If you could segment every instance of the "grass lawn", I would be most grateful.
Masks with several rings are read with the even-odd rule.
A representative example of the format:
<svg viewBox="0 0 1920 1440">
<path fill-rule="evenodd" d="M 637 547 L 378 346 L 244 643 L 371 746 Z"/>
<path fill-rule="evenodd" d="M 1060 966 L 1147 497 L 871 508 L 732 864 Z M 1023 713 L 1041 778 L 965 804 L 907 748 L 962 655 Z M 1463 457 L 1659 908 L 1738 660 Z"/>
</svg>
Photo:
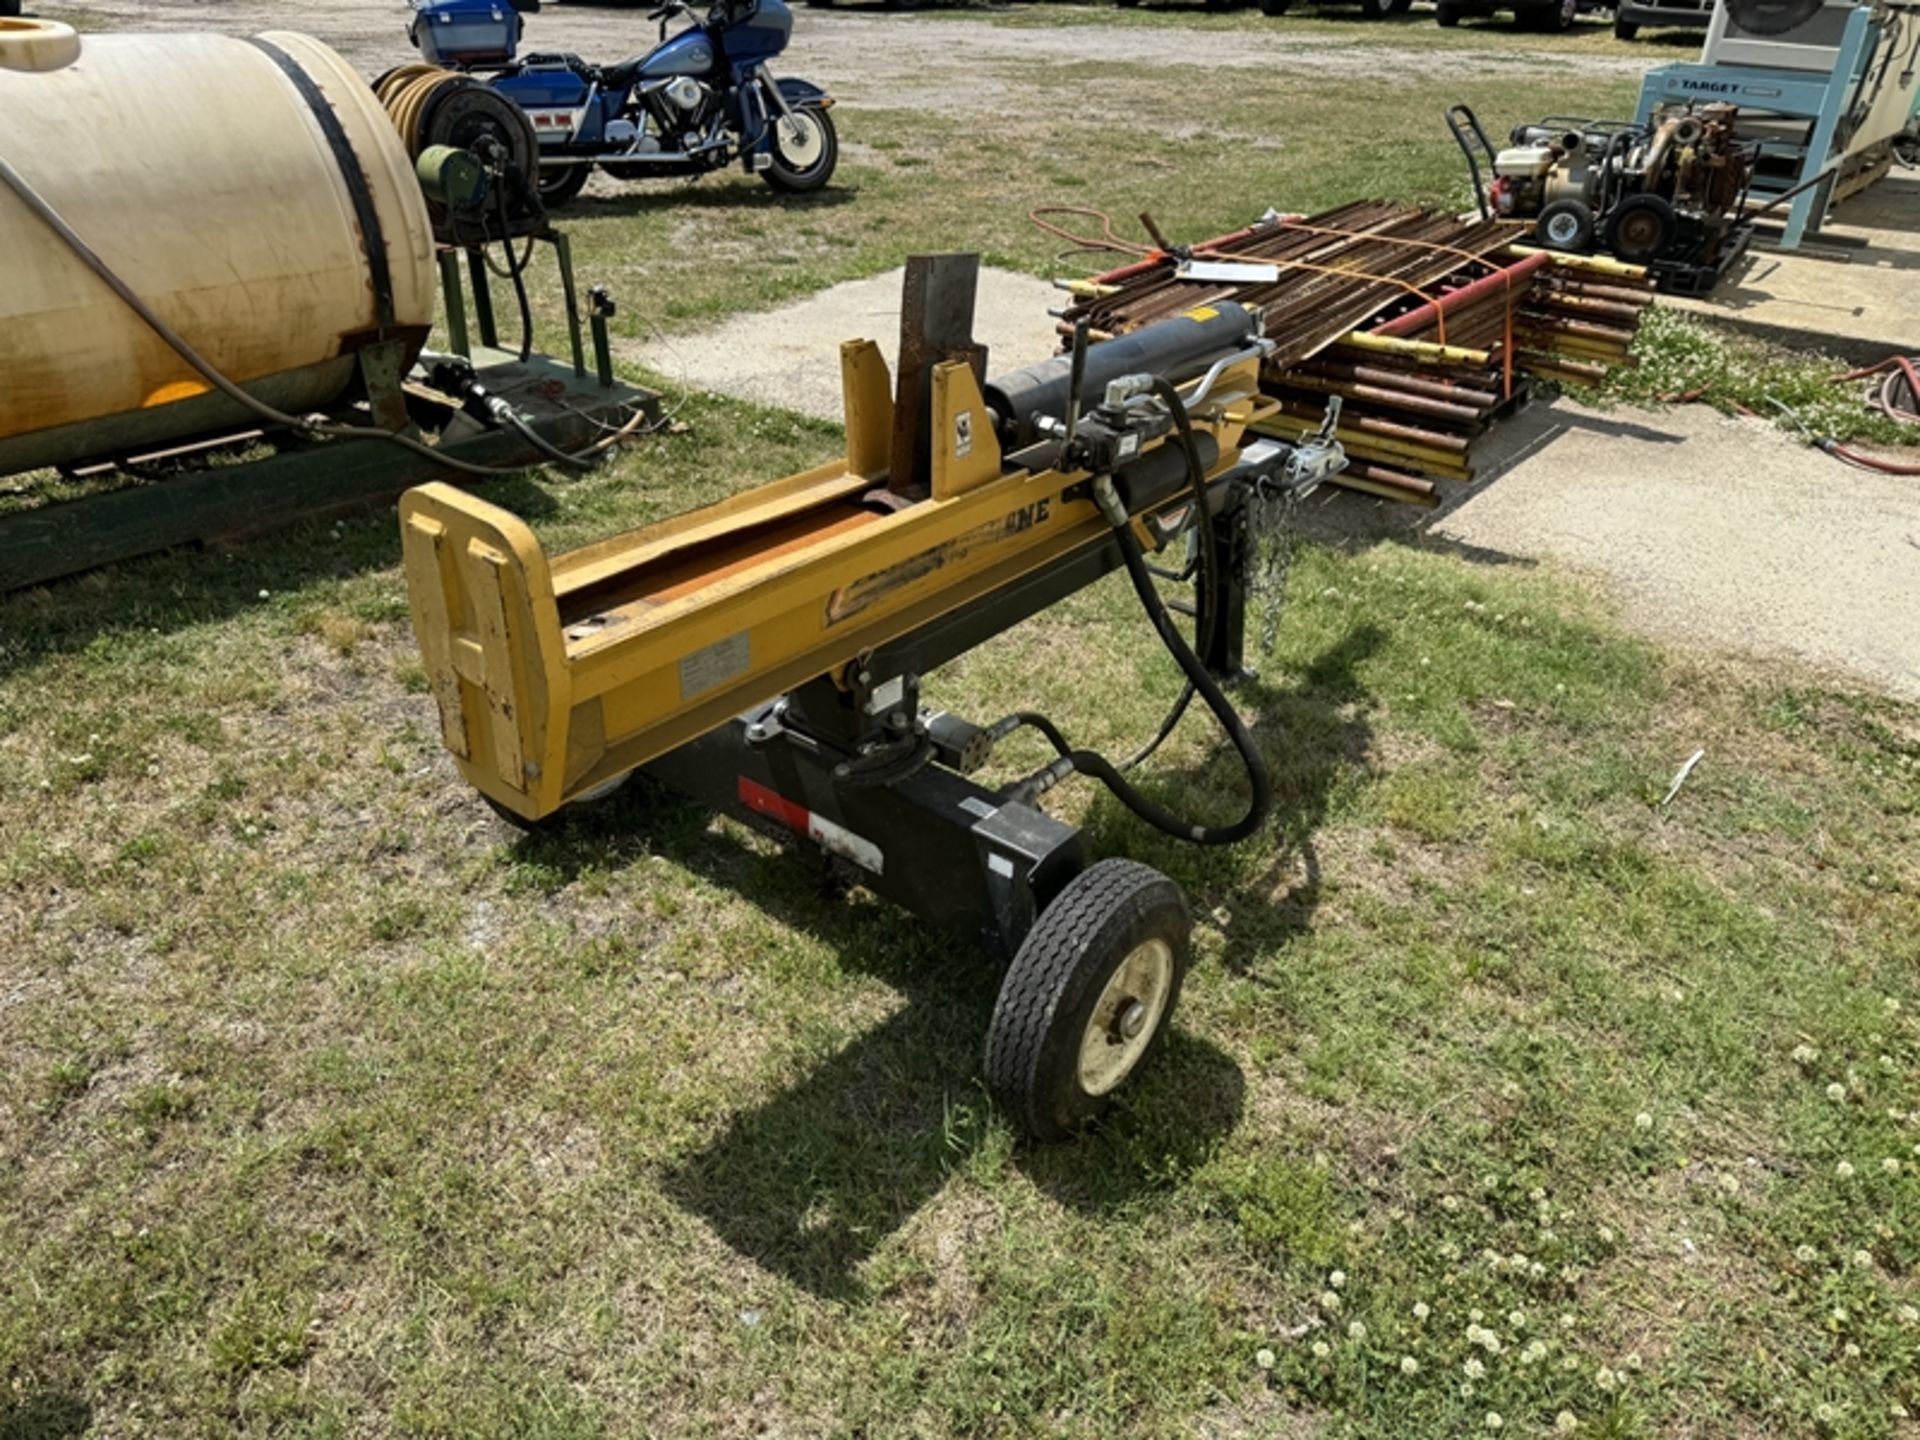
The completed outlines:
<svg viewBox="0 0 1920 1440">
<path fill-rule="evenodd" d="M 393 516 L 381 512 L 208 553 L 177 553 L 0 603 L 0 1436 L 1353 1436 L 1910 1436 L 1920 1378 L 1920 712 L 1802 676 L 1670 654 L 1625 633 L 1585 587 L 1521 563 L 1327 535 L 1299 552 L 1277 650 L 1242 697 L 1277 776 L 1272 832 L 1224 855 L 1164 842 L 1083 781 L 1048 797 L 1103 852 L 1155 863 L 1188 889 L 1198 954 L 1171 1042 L 1101 1132 L 1063 1148 L 1017 1147 L 976 1078 L 997 972 L 867 895 L 824 895 L 801 860 L 673 800 L 634 789 L 554 835 L 525 839 L 492 818 L 443 755 L 408 626 Z M 1459 183 L 1435 123 L 1447 82 L 1245 95 L 1196 122 L 1243 138 L 1152 139 L 1188 102 L 1053 66 L 1061 114 L 998 125 L 849 109 L 848 200 L 786 213 L 741 181 L 584 204 L 575 231 L 584 274 L 666 329 L 886 267 L 914 248 L 983 246 L 1004 263 L 1045 267 L 1023 209 L 1062 194 L 1200 234 L 1279 202 L 1309 207 L 1362 191 L 1444 200 Z M 1032 704 L 1084 744 L 1116 751 L 1148 733 L 1178 686 L 1121 583 L 1107 582 L 937 675 L 929 697 L 983 719 Z M 557 547 L 580 543 L 828 457 L 837 431 L 787 414 L 697 397 L 666 434 L 584 480 L 538 476 L 489 488 Z M 1200 716 L 1162 754 L 1151 783 L 1167 803 L 1227 815 L 1239 799 L 1233 760 Z M 1615 79 L 1525 80 L 1519 113 L 1621 100 Z M 1121 163 L 1086 114 L 1145 115 Z M 1682 759 L 1707 754 L 1671 804 L 1659 803 Z M 1006 776 L 1042 758 L 1010 747 Z"/>
</svg>

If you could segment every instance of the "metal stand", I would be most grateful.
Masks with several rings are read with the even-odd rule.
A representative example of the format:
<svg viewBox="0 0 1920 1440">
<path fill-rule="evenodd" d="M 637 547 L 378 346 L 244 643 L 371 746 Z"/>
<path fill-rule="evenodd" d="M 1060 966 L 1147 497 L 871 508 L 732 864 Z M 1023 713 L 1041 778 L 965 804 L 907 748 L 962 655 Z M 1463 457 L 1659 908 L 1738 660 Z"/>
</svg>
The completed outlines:
<svg viewBox="0 0 1920 1440">
<path fill-rule="evenodd" d="M 444 313 L 451 352 L 472 359 L 474 348 L 469 332 L 466 296 L 461 274 L 461 256 L 465 257 L 473 304 L 472 314 L 482 348 L 500 349 L 492 289 L 493 274 L 487 263 L 483 244 L 441 244 L 438 254 Z M 586 357 L 578 292 L 568 236 L 548 226 L 517 237 L 524 242 L 543 243 L 552 248 L 562 284 L 574 378 L 587 378 Z M 606 320 L 596 305 L 594 320 L 596 351 L 604 345 L 602 329 Z"/>
<path fill-rule="evenodd" d="M 1774 140 L 1762 144 L 1762 158 L 1786 159 L 1795 167 L 1791 178 L 1757 176 L 1752 189 L 1758 198 L 1783 195 L 1799 186 L 1807 186 L 1789 202 L 1779 250 L 1796 250 L 1806 235 L 1818 231 L 1826 219 L 1842 159 L 1835 142 L 1874 49 L 1877 32 L 1871 7 L 1861 5 L 1847 16 L 1830 73 L 1723 64 L 1685 63 L 1655 68 L 1644 78 L 1635 121 L 1645 126 L 1659 106 L 1675 103 L 1724 102 L 1738 105 L 1743 115 L 1770 116 L 1809 121 L 1811 127 L 1804 146 Z"/>
</svg>

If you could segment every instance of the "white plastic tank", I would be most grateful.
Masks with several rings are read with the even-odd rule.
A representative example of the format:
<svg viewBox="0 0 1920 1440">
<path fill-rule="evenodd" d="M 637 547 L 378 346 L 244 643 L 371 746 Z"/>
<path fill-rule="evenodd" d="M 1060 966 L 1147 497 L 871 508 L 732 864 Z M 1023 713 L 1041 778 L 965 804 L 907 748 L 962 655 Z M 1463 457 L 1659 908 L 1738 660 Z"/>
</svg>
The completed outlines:
<svg viewBox="0 0 1920 1440">
<path fill-rule="evenodd" d="M 298 413 L 336 400 L 354 377 L 353 350 L 385 335 L 419 348 L 434 316 L 433 240 L 425 205 L 403 144 L 369 88 L 333 51 L 307 36 L 274 32 L 252 40 L 212 35 L 86 35 L 51 22 L 0 19 L 0 156 L 166 321 L 221 372 L 276 407 Z M 0 183 L 0 474 L 160 443 L 234 420 L 245 412 L 203 382 L 7 185 Z"/>
</svg>

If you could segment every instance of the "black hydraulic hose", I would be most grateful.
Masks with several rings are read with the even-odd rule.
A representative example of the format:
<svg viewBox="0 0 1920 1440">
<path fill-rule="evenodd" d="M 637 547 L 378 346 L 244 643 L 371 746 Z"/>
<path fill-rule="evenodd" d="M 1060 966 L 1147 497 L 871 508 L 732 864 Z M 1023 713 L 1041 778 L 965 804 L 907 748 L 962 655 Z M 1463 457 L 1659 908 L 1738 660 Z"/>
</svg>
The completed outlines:
<svg viewBox="0 0 1920 1440">
<path fill-rule="evenodd" d="M 268 423 L 312 434 L 345 439 L 377 439 L 392 443 L 461 473 L 487 477 L 507 477 L 522 474 L 527 467 L 510 468 L 482 465 L 450 456 L 403 433 L 370 426 L 343 425 L 315 417 L 300 418 L 283 412 L 247 392 L 219 371 L 160 317 L 5 159 L 0 156 L 0 183 L 4 183 L 76 256 L 171 349 L 211 386 Z"/>
<path fill-rule="evenodd" d="M 1157 590 L 1143 552 L 1129 522 L 1115 527 L 1115 538 L 1134 589 L 1158 635 L 1187 677 L 1187 689 L 1154 740 L 1138 755 L 1120 767 L 1095 752 L 1072 749 L 1058 726 L 1042 715 L 1025 711 L 1009 718 L 1039 730 L 1071 769 L 1099 780 L 1132 812 L 1166 834 L 1201 845 L 1229 845 L 1256 832 L 1271 811 L 1271 779 L 1254 739 L 1217 682 L 1182 635 Z M 1140 793 L 1122 773 L 1157 748 L 1187 708 L 1193 693 L 1199 694 L 1215 714 L 1241 758 L 1252 794 L 1241 818 L 1227 825 L 1208 826 L 1174 814 Z M 1197 526 L 1202 533 L 1201 590 L 1209 587 L 1217 576 L 1217 553 L 1206 511 L 1206 478 L 1183 399 L 1173 384 L 1156 376 L 1152 389 L 1167 403 L 1186 455 Z"/>
</svg>

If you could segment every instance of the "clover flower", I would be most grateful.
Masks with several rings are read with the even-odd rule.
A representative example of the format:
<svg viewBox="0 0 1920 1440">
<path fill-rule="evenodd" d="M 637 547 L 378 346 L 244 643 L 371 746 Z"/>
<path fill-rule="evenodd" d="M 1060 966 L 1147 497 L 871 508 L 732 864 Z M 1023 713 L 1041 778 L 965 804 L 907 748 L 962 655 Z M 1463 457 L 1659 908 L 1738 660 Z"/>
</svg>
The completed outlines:
<svg viewBox="0 0 1920 1440">
<path fill-rule="evenodd" d="M 1486 1371 L 1483 1362 L 1476 1358 L 1470 1358 L 1463 1363 L 1463 1373 L 1471 1380 L 1478 1380 L 1484 1378 Z"/>
<path fill-rule="evenodd" d="M 1545 1358 L 1548 1352 L 1548 1348 L 1545 1342 L 1537 1339 L 1528 1344 L 1519 1356 L 1520 1362 L 1524 1365 L 1530 1366 L 1538 1363 Z"/>
<path fill-rule="evenodd" d="M 1835 1167 L 1835 1176 L 1842 1180 L 1849 1180 L 1854 1177 L 1855 1171 L 1853 1166 L 1849 1161 L 1841 1160 Z"/>
<path fill-rule="evenodd" d="M 1896 1314 L 1899 1323 L 1904 1326 L 1911 1326 L 1920 1322 L 1920 1309 L 1910 1304 L 1903 1304 L 1898 1307 Z"/>
<path fill-rule="evenodd" d="M 1331 1348 L 1325 1341 L 1315 1341 L 1311 1347 L 1311 1352 L 1316 1359 L 1325 1360 L 1331 1355 Z"/>
<path fill-rule="evenodd" d="M 1327 1283 L 1334 1290 L 1342 1289 L 1346 1283 L 1347 1277 L 1344 1271 L 1336 1269 L 1329 1274 Z"/>
<path fill-rule="evenodd" d="M 1563 1410 L 1556 1415 L 1554 1422 L 1554 1430 L 1560 1434 L 1572 1434 L 1579 1428 L 1579 1421 L 1571 1411 Z"/>
<path fill-rule="evenodd" d="M 1272 1349 L 1264 1347 L 1256 1351 L 1254 1359 L 1257 1366 L 1263 1370 L 1270 1370 L 1274 1368 L 1277 1357 Z"/>
<path fill-rule="evenodd" d="M 1846 1086 L 1838 1082 L 1832 1082 L 1826 1088 L 1826 1094 L 1829 1099 L 1836 1102 L 1845 1101 L 1847 1094 Z"/>
<path fill-rule="evenodd" d="M 1410 1378 L 1418 1374 L 1421 1367 L 1418 1360 L 1411 1355 L 1403 1355 L 1399 1362 L 1399 1370 L 1405 1376 Z"/>
<path fill-rule="evenodd" d="M 1892 1157 L 1885 1157 L 1881 1163 L 1882 1172 L 1890 1175 L 1897 1175 L 1901 1169 L 1899 1159 Z"/>
<path fill-rule="evenodd" d="M 1415 1303 L 1412 1309 L 1412 1313 L 1416 1320 L 1423 1322 L 1429 1318 L 1432 1310 L 1425 1301 Z"/>
<path fill-rule="evenodd" d="M 1855 1249 L 1850 1258 L 1852 1263 L 1858 1268 L 1870 1268 L 1873 1264 L 1873 1257 L 1867 1249 Z"/>
<path fill-rule="evenodd" d="M 1485 1418 L 1485 1427 L 1490 1431 L 1498 1431 L 1504 1426 L 1504 1419 L 1496 1412 L 1489 1411 Z"/>
<path fill-rule="evenodd" d="M 1611 1393 L 1618 1388 L 1619 1376 L 1610 1368 L 1602 1365 L 1596 1372 L 1594 1379 L 1597 1388 L 1606 1393 Z"/>
<path fill-rule="evenodd" d="M 1337 1312 L 1341 1304 L 1340 1297 L 1332 1291 L 1325 1291 L 1320 1294 L 1318 1301 L 1320 1308 L 1329 1312 Z"/>
<path fill-rule="evenodd" d="M 1356 1319 L 1349 1324 L 1348 1331 L 1349 1338 L 1357 1342 L 1365 1341 L 1368 1334 L 1367 1328 L 1364 1323 Z"/>
<path fill-rule="evenodd" d="M 1510 1327 L 1516 1329 L 1524 1329 L 1528 1320 L 1524 1312 L 1517 1309 L 1508 1313 L 1507 1318 Z"/>
<path fill-rule="evenodd" d="M 1633 1123 L 1636 1130 L 1644 1132 L 1653 1129 L 1653 1118 L 1650 1113 L 1643 1111 L 1636 1114 Z"/>
<path fill-rule="evenodd" d="M 1808 1244 L 1801 1244 L 1794 1252 L 1794 1256 L 1800 1263 L 1808 1265 L 1816 1263 L 1819 1254 L 1814 1247 Z"/>
<path fill-rule="evenodd" d="M 1797 1064 L 1808 1065 L 1818 1060 L 1819 1051 L 1810 1044 L 1803 1043 L 1796 1046 L 1792 1052 L 1792 1058 Z"/>
<path fill-rule="evenodd" d="M 1638 1372 L 1644 1367 L 1642 1357 L 1636 1352 L 1629 1352 L 1624 1358 L 1622 1364 L 1624 1369 L 1634 1372 Z"/>
</svg>

